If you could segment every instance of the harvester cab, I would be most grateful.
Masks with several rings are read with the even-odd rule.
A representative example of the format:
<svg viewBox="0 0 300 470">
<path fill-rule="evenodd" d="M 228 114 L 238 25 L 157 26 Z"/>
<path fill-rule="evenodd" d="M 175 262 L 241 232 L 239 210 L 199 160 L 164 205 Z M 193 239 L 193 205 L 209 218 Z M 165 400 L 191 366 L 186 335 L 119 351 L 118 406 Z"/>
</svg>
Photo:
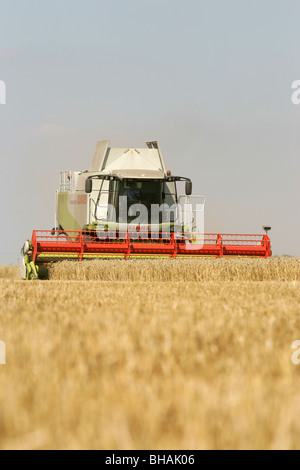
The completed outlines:
<svg viewBox="0 0 300 470">
<path fill-rule="evenodd" d="M 175 176 L 166 169 L 158 142 L 147 142 L 145 148 L 110 148 L 108 140 L 97 142 L 89 170 L 78 172 L 67 171 L 60 173 L 60 184 L 56 196 L 56 207 L 55 226 L 52 230 L 34 231 L 32 239 L 27 241 L 22 249 L 21 266 L 21 274 L 24 279 L 38 279 L 40 267 L 57 261 L 120 258 L 155 258 L 159 257 L 178 258 L 209 256 L 215 257 L 230 256 L 251 256 L 268 257 L 272 255 L 269 235 L 204 234 L 204 217 L 205 197 L 192 195 L 192 182 L 188 177 Z"/>
<path fill-rule="evenodd" d="M 159 223 L 168 222 L 168 208 L 174 208 L 178 203 L 179 199 L 177 182 L 186 182 L 186 194 L 191 198 L 192 186 L 191 179 L 173 176 L 170 171 L 166 171 L 163 159 L 157 142 L 147 142 L 147 148 L 142 149 L 108 148 L 108 140 L 97 143 L 90 170 L 78 173 L 63 172 L 60 179 L 61 183 L 57 196 L 57 229 L 65 233 L 78 230 L 102 230 L 105 226 L 107 231 L 118 230 L 121 223 L 123 230 L 130 227 L 146 225 L 145 230 L 149 230 L 148 226 Z M 154 220 L 153 206 L 161 207 L 160 220 Z M 170 218 L 173 225 L 179 217 L 177 213 Z"/>
</svg>

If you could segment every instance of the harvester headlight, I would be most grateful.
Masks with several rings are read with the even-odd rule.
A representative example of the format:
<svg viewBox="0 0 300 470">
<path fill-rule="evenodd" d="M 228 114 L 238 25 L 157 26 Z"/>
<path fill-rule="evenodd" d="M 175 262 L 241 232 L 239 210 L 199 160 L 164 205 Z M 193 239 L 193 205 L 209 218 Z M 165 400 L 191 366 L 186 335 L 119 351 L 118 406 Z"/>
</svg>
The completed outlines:
<svg viewBox="0 0 300 470">
<path fill-rule="evenodd" d="M 264 224 L 263 229 L 266 233 L 268 236 L 268 232 L 271 230 L 271 226 L 267 226 L 265 225 Z"/>
</svg>

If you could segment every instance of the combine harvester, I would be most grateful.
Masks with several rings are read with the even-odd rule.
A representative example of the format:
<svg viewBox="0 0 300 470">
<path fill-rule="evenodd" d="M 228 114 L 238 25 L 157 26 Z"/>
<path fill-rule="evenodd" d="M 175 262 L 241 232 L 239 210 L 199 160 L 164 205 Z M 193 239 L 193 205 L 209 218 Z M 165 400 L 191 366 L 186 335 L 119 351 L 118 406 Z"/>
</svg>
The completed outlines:
<svg viewBox="0 0 300 470">
<path fill-rule="evenodd" d="M 271 245 L 268 233 L 271 227 L 263 227 L 266 233 L 257 235 L 239 234 L 216 234 L 204 233 L 204 215 L 205 197 L 192 195 L 192 181 L 188 178 L 173 176 L 171 172 L 166 170 L 158 142 L 147 142 L 147 148 L 142 149 L 110 148 L 109 141 L 99 141 L 89 170 L 78 172 L 61 172 L 60 177 L 60 187 L 57 193 L 55 228 L 51 230 L 34 231 L 31 240 L 27 240 L 21 251 L 21 274 L 23 279 L 38 279 L 43 267 L 57 261 L 121 258 L 147 258 L 234 257 L 256 257 L 267 258 L 271 256 Z"/>
</svg>

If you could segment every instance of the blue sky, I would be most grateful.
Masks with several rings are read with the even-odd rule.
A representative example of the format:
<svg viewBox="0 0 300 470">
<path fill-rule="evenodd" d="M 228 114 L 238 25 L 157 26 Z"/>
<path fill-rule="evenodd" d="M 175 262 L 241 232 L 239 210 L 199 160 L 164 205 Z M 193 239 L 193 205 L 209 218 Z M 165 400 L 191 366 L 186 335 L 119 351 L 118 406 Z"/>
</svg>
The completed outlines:
<svg viewBox="0 0 300 470">
<path fill-rule="evenodd" d="M 158 0 L 14 1 L 1 1 L 0 6 L 0 79 L 5 81 L 7 88 L 7 105 L 0 105 L 0 130 L 2 223 L 0 264 L 15 263 L 20 247 L 35 229 L 53 228 L 54 222 L 54 194 L 57 187 L 59 171 L 88 168 L 96 141 L 109 138 L 112 146 L 142 147 L 146 140 L 158 139 L 168 165 L 175 173 L 194 178 L 194 193 L 206 194 L 207 200 L 205 223 L 207 231 L 260 233 L 263 223 L 272 225 L 271 236 L 275 255 L 287 253 L 300 256 L 299 187 L 299 153 L 300 107 L 291 104 L 292 82 L 300 78 L 298 45 L 300 40 L 299 20 L 300 6 L 299 1 L 187 0 Z"/>
</svg>

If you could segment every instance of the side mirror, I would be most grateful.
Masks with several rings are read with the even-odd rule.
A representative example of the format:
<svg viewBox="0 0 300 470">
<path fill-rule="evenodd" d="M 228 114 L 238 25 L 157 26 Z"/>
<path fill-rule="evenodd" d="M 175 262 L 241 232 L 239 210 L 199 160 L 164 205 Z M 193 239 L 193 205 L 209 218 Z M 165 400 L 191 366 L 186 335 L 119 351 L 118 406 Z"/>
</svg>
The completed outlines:
<svg viewBox="0 0 300 470">
<path fill-rule="evenodd" d="M 92 192 L 92 185 L 93 187 L 92 179 L 87 179 L 85 183 L 85 191 L 88 195 L 89 194 Z"/>
<path fill-rule="evenodd" d="M 188 180 L 187 182 L 186 180 L 185 192 L 187 196 L 191 196 L 192 194 L 192 181 Z"/>
</svg>

